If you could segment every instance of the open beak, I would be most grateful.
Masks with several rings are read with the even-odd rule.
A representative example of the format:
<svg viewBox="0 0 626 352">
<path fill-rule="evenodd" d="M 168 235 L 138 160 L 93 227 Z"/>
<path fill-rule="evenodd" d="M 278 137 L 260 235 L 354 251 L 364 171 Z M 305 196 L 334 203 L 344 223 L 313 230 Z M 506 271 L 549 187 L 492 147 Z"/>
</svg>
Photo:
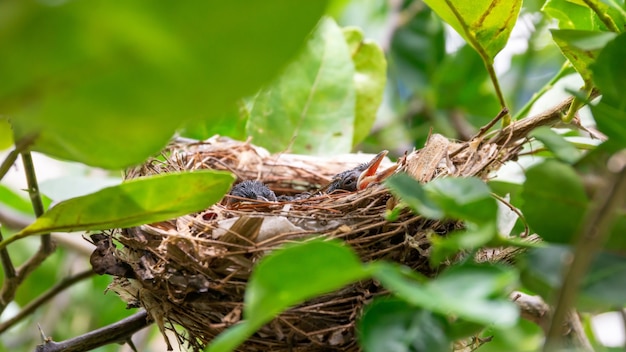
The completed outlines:
<svg viewBox="0 0 626 352">
<path fill-rule="evenodd" d="M 374 157 L 368 164 L 366 168 L 359 176 L 357 182 L 357 190 L 362 190 L 368 187 L 370 184 L 379 182 L 383 180 L 395 172 L 399 165 L 396 164 L 377 174 L 378 169 L 388 152 L 387 150 L 383 150 Z"/>
</svg>

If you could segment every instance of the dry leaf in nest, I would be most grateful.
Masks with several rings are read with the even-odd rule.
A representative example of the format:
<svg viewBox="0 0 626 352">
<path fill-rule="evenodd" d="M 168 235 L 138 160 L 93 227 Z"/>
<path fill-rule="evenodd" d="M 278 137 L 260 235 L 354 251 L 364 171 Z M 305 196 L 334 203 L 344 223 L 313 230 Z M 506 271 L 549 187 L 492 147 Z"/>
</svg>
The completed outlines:
<svg viewBox="0 0 626 352">
<path fill-rule="evenodd" d="M 223 201 L 202 212 L 163 222 L 122 230 L 114 237 L 124 246 L 112 254 L 111 247 L 102 245 L 99 253 L 115 256 L 115 267 L 125 271 L 114 280 L 111 289 L 119 293 L 132 306 L 142 305 L 148 311 L 161 330 L 173 329 L 173 323 L 182 326 L 187 332 L 186 336 L 177 336 L 181 341 L 185 340 L 192 349 L 200 350 L 226 328 L 240 321 L 245 287 L 255 263 L 266 253 L 286 243 L 314 235 L 342 239 L 353 248 L 364 261 L 383 259 L 399 262 L 426 275 L 434 274 L 428 264 L 429 235 L 443 235 L 459 227 L 459 223 L 428 220 L 404 210 L 395 221 L 387 221 L 383 215 L 395 202 L 387 190 L 379 184 L 361 191 L 346 193 L 321 194 L 285 202 L 239 202 L 232 206 Z M 215 137 L 203 142 L 180 140 L 173 142 L 163 153 L 163 157 L 150 160 L 142 166 L 128 171 L 127 178 L 184 170 L 211 169 L 232 171 L 241 180 L 261 180 L 279 195 L 291 195 L 315 191 L 330 181 L 333 175 L 369 160 L 373 156 L 352 154 L 344 158 L 325 159 L 308 156 L 285 154 L 271 155 L 262 148 L 220 137 Z M 358 351 L 353 324 L 366 303 L 385 291 L 372 281 L 364 281 L 306 302 L 285 312 L 264 327 L 240 347 L 240 351 L 328 351 Z M 504 148 L 478 140 L 471 143 L 457 144 L 439 135 L 433 135 L 423 149 L 410 153 L 398 161 L 398 172 L 404 171 L 423 183 L 444 176 L 473 176 L 486 177 L 490 171 L 516 155 L 518 146 Z M 387 160 L 380 167 L 386 168 L 394 164 Z"/>
</svg>

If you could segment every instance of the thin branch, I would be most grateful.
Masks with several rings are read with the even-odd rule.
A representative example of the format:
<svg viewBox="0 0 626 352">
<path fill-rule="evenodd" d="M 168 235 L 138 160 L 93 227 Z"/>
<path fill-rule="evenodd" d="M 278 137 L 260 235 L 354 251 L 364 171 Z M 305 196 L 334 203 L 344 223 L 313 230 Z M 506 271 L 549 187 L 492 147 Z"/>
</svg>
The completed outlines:
<svg viewBox="0 0 626 352">
<path fill-rule="evenodd" d="M 21 154 L 27 181 L 29 197 L 30 197 L 34 212 L 36 217 L 40 217 L 44 212 L 44 208 L 40 193 L 35 171 L 31 153 L 28 151 Z M 51 253 L 53 249 L 50 234 L 45 234 L 41 236 L 41 250 L 47 253 Z"/>
<path fill-rule="evenodd" d="M 41 263 L 53 253 L 54 249 L 50 234 L 45 234 L 41 236 L 41 245 L 35 254 L 17 270 L 13 278 L 6 278 L 3 283 L 0 293 L 0 314 L 5 310 L 7 306 L 14 298 L 18 287 L 29 274 L 41 265 Z M 28 187 L 28 191 L 36 217 L 43 215 L 44 209 L 40 194 L 31 154 L 28 150 L 21 153 Z M 6 240 L 0 241 L 4 246 L 0 247 L 2 251 L 6 249 L 6 244 L 10 243 L 20 238 L 14 235 Z"/>
<path fill-rule="evenodd" d="M 568 111 L 573 101 L 573 97 L 570 97 L 551 109 L 548 110 L 534 116 L 522 119 L 514 122 L 510 125 L 500 130 L 489 142 L 502 145 L 509 143 L 514 143 L 520 139 L 525 137 L 534 129 L 541 126 L 551 126 L 561 122 L 562 115 Z M 593 89 L 589 97 L 590 100 L 598 96 L 599 92 Z"/>
<path fill-rule="evenodd" d="M 13 317 L 5 321 L 0 324 L 0 334 L 10 328 L 35 311 L 39 307 L 48 301 L 56 295 L 74 284 L 75 284 L 96 274 L 90 269 L 70 277 L 64 279 L 46 292 L 28 304 L 17 314 Z"/>
<path fill-rule="evenodd" d="M 559 291 L 554 314 L 544 346 L 544 351 L 552 351 L 557 349 L 561 343 L 560 327 L 570 311 L 575 299 L 580 282 L 584 276 L 597 252 L 601 249 L 609 235 L 609 229 L 615 217 L 615 210 L 626 197 L 626 167 L 621 163 L 618 170 L 611 170 L 611 161 L 609 161 L 609 171 L 606 177 L 608 180 L 606 188 L 602 191 L 596 193 L 597 199 L 585 220 L 581 233 L 575 247 L 571 264 L 567 266 L 563 282 Z"/>
<path fill-rule="evenodd" d="M 18 155 L 23 152 L 32 144 L 35 139 L 35 136 L 30 136 L 32 137 L 23 138 L 17 143 L 14 149 L 7 156 L 0 166 L 0 180 L 5 176 L 8 171 L 14 164 L 17 159 Z"/>
<path fill-rule="evenodd" d="M 134 333 L 151 324 L 147 312 L 143 309 L 142 311 L 110 325 L 61 342 L 55 342 L 47 339 L 43 344 L 37 346 L 35 352 L 78 352 L 91 350 L 108 344 L 117 343 L 122 343 L 131 338 Z"/>
<path fill-rule="evenodd" d="M 10 280 L 14 278 L 16 276 L 16 272 L 12 261 L 8 252 L 5 247 L 4 248 L 0 250 L 0 258 L 3 268 L 4 273 L 6 280 Z M 0 228 L 0 241 L 2 241 L 3 237 L 1 230 L 1 226 Z"/>
<path fill-rule="evenodd" d="M 462 27 L 466 38 L 482 59 L 493 85 L 502 110 L 506 109 L 507 113 L 502 120 L 502 126 L 505 127 L 511 123 L 511 117 L 508 113 L 508 109 L 493 66 L 493 60 L 478 41 L 465 22 L 458 10 L 450 0 L 445 0 L 446 4 L 453 13 Z"/>
</svg>

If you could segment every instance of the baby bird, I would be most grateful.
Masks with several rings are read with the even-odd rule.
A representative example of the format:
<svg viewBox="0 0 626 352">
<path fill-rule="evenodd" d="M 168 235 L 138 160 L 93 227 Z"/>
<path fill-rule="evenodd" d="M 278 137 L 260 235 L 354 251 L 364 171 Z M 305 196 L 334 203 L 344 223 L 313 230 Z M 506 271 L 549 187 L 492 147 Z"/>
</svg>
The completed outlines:
<svg viewBox="0 0 626 352">
<path fill-rule="evenodd" d="M 263 201 L 268 202 L 274 202 L 278 200 L 274 192 L 261 182 L 256 180 L 247 180 L 242 182 L 241 182 L 234 186 L 229 193 L 231 195 L 236 197 L 243 198 L 251 200 Z M 233 198 L 235 197 L 230 197 L 227 202 L 227 204 L 230 204 L 243 201 L 243 199 Z"/>
<path fill-rule="evenodd" d="M 397 164 L 377 174 L 378 169 L 388 152 L 385 150 L 376 155 L 370 162 L 362 164 L 352 169 L 344 171 L 334 176 L 329 184 L 320 190 L 321 193 L 331 193 L 337 190 L 342 190 L 352 192 L 365 189 L 372 183 L 379 182 L 381 181 L 393 173 L 397 168 Z"/>
</svg>

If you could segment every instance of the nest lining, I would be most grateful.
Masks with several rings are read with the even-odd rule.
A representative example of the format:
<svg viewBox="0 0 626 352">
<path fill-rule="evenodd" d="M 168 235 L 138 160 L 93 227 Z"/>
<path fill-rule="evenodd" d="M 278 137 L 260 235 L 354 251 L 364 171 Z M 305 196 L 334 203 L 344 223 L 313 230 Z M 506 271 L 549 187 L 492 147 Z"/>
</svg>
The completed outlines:
<svg viewBox="0 0 626 352">
<path fill-rule="evenodd" d="M 114 238 L 124 246 L 113 254 L 127 270 L 127 275 L 117 275 L 111 286 L 130 306 L 144 306 L 161 330 L 175 330 L 173 323 L 182 326 L 187 333 L 175 333 L 179 343 L 186 343 L 192 350 L 201 350 L 218 334 L 241 319 L 243 296 L 248 277 L 256 262 L 266 253 L 286 243 L 318 236 L 341 239 L 351 246 L 364 261 L 383 259 L 401 263 L 429 277 L 437 273 L 428 263 L 431 235 L 444 235 L 460 227 L 457 222 L 429 220 L 404 210 L 394 222 L 385 220 L 384 215 L 397 201 L 379 184 L 360 192 L 319 195 L 289 202 L 241 202 L 229 207 L 224 201 L 201 212 L 162 222 L 119 231 Z M 260 179 L 277 193 L 291 195 L 307 191 L 312 192 L 329 181 L 332 175 L 363 162 L 363 158 L 353 156 L 348 160 L 332 160 L 288 154 L 274 155 L 249 143 L 216 137 L 206 141 L 176 141 L 167 147 L 161 156 L 127 172 L 127 179 L 174 171 L 204 169 L 229 170 L 241 180 Z M 306 302 L 285 312 L 264 327 L 240 347 L 239 351 L 358 351 L 353 325 L 364 305 L 385 290 L 370 279 Z M 422 182 L 450 175 L 487 177 L 490 171 L 516 156 L 519 145 L 503 148 L 494 144 L 456 144 L 438 135 L 432 135 L 424 149 L 412 152 L 399 160 L 400 169 Z"/>
</svg>

